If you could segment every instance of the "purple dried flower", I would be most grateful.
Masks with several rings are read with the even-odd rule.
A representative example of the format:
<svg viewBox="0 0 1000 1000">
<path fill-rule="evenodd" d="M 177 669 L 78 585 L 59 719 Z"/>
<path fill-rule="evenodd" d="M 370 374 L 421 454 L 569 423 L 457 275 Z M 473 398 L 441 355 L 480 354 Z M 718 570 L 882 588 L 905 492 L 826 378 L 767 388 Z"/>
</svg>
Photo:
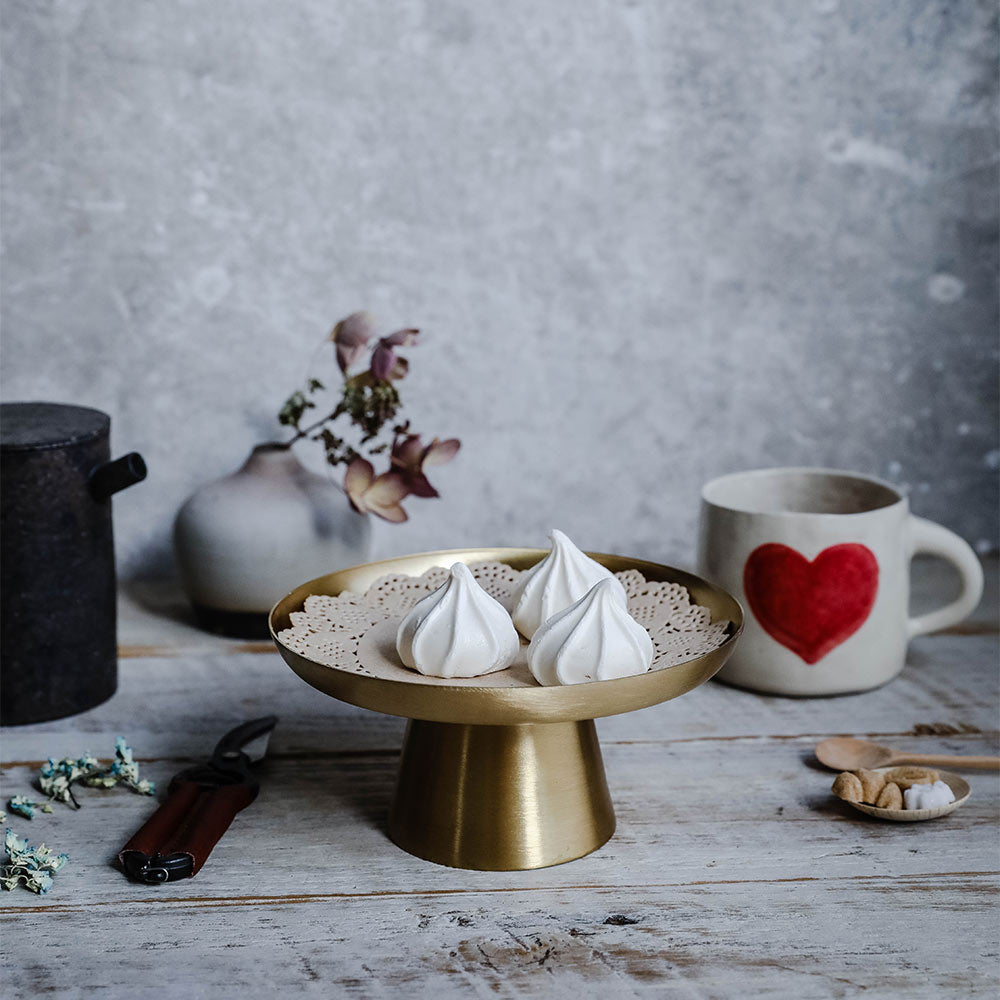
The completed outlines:
<svg viewBox="0 0 1000 1000">
<path fill-rule="evenodd" d="M 394 348 L 414 344 L 419 333 L 418 329 L 402 329 L 380 339 L 372 355 L 371 366 L 371 373 L 376 379 L 383 380 L 403 377 L 408 367 L 406 360 L 397 355 Z"/>
<path fill-rule="evenodd" d="M 427 446 L 423 446 L 419 435 L 411 434 L 394 444 L 391 455 L 392 468 L 398 470 L 403 477 L 410 493 L 421 498 L 435 498 L 439 496 L 438 492 L 429 482 L 424 471 L 425 467 L 445 464 L 454 458 L 460 447 L 460 442 L 457 438 L 440 441 L 436 438 Z"/>
<path fill-rule="evenodd" d="M 368 343 L 374 331 L 372 317 L 366 312 L 355 312 L 337 323 L 330 335 L 330 339 L 335 345 L 338 365 L 344 373 L 364 355 Z"/>
<path fill-rule="evenodd" d="M 399 523 L 407 520 L 407 515 L 400 503 L 410 492 L 403 476 L 396 472 L 387 472 L 375 477 L 373 464 L 363 458 L 357 457 L 349 464 L 345 474 L 344 487 L 351 504 L 358 513 L 372 513 L 390 522 Z"/>
</svg>

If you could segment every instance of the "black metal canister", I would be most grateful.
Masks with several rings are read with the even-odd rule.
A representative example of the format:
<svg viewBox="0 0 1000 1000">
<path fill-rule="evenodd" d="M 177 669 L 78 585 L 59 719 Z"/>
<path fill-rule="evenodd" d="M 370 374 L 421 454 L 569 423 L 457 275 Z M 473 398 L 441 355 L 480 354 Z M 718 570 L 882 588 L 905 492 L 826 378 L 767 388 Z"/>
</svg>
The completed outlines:
<svg viewBox="0 0 1000 1000">
<path fill-rule="evenodd" d="M 146 466 L 137 452 L 110 462 L 110 416 L 95 409 L 62 404 L 33 402 L 0 404 L 0 670 L 0 725 L 16 725 L 55 719 L 90 709 L 113 695 L 117 687 L 116 584 L 110 495 L 146 477 Z"/>
</svg>

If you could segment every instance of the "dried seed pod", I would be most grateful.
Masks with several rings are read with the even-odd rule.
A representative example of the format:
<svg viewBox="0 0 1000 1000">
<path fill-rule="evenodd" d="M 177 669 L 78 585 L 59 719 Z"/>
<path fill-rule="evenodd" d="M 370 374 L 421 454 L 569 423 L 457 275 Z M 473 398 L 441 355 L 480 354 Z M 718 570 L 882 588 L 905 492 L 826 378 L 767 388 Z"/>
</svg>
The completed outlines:
<svg viewBox="0 0 1000 1000">
<path fill-rule="evenodd" d="M 861 802 L 863 794 L 862 784 L 857 776 L 850 772 L 842 772 L 835 780 L 832 786 L 832 793 L 845 801 L 854 802 Z"/>
<path fill-rule="evenodd" d="M 916 766 L 900 766 L 885 772 L 886 781 L 896 783 L 902 791 L 914 784 L 932 784 L 940 778 L 937 771 L 927 768 Z"/>
<path fill-rule="evenodd" d="M 879 795 L 887 782 L 885 774 L 870 770 L 859 770 L 854 772 L 860 780 L 862 788 L 862 801 L 871 804 L 876 804 Z"/>
<path fill-rule="evenodd" d="M 878 808 L 899 810 L 903 808 L 903 799 L 900 786 L 893 782 L 889 782 L 884 785 L 875 804 Z"/>
</svg>

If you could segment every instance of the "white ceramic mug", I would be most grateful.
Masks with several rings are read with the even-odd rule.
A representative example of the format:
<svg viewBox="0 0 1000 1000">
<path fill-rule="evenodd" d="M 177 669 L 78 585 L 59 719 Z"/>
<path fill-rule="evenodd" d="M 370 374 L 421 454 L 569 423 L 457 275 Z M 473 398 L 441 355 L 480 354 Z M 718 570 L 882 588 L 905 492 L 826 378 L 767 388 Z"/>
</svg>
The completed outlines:
<svg viewBox="0 0 1000 1000">
<path fill-rule="evenodd" d="M 764 692 L 792 695 L 825 695 L 873 689 L 894 677 L 904 668 L 907 644 L 913 636 L 942 629 L 961 621 L 976 607 L 982 593 L 983 575 L 979 560 L 966 542 L 944 527 L 909 513 L 908 500 L 890 485 L 870 477 L 827 469 L 791 468 L 734 473 L 711 481 L 703 488 L 699 545 L 699 573 L 731 592 L 744 606 L 746 622 L 743 636 L 719 677 L 722 681 Z M 910 557 L 921 552 L 943 557 L 955 566 L 961 577 L 961 594 L 953 603 L 915 618 L 908 617 Z"/>
</svg>

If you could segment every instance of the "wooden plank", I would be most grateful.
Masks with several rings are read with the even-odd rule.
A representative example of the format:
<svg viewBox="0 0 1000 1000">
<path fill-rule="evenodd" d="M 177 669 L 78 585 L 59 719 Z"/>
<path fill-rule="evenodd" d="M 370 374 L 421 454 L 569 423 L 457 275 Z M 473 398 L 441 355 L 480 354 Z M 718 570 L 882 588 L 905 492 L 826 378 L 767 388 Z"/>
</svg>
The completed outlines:
<svg viewBox="0 0 1000 1000">
<path fill-rule="evenodd" d="M 914 876 L 930 871 L 980 873 L 997 869 L 995 828 L 1000 800 L 1000 774 L 971 775 L 972 799 L 951 817 L 920 824 L 886 824 L 858 813 L 830 796 L 831 774 L 808 767 L 810 740 L 608 744 L 603 751 L 619 824 L 615 836 L 601 851 L 570 864 L 532 872 L 466 872 L 440 867 L 411 857 L 389 842 L 383 828 L 395 777 L 396 759 L 391 754 L 321 757 L 280 757 L 268 763 L 259 800 L 238 818 L 197 878 L 154 888 L 133 885 L 108 866 L 115 853 L 154 808 L 150 800 L 122 791 L 82 790 L 84 808 L 17 823 L 15 829 L 71 855 L 47 897 L 3 894 L 3 909 L 57 911 L 141 899 L 172 900 L 234 898 L 281 900 L 319 894 L 378 894 L 414 891 L 453 892 L 546 888 L 885 875 Z M 916 748 L 961 746 L 979 752 L 997 752 L 996 739 L 924 739 L 915 739 Z M 20 765 L 0 771 L 3 795 L 27 791 L 33 771 Z M 179 763 L 161 760 L 146 767 L 149 776 L 164 784 Z"/>
<path fill-rule="evenodd" d="M 840 732 L 884 734 L 918 752 L 997 753 L 996 638 L 989 632 L 921 638 L 902 677 L 878 691 L 846 698 L 799 700 L 760 697 L 712 683 L 675 702 L 599 723 L 620 828 L 605 849 L 571 864 L 526 874 L 453 871 L 413 859 L 390 844 L 383 831 L 403 722 L 330 701 L 300 682 L 277 657 L 228 652 L 208 657 L 139 657 L 122 662 L 120 692 L 108 704 L 76 718 L 3 731 L 2 796 L 26 792 L 34 769 L 16 762 L 90 749 L 106 754 L 117 731 L 131 738 L 151 777 L 163 782 L 188 758 L 204 754 L 229 724 L 275 709 L 283 715 L 259 801 L 239 817 L 197 879 L 155 888 L 131 885 L 109 865 L 114 853 L 155 804 L 124 792 L 85 791 L 85 809 L 14 822 L 18 832 L 69 851 L 72 859 L 47 897 L 0 893 L 11 995 L 254 996 L 289 988 L 302 992 L 418 995 L 577 994 L 716 996 L 750 995 L 851 996 L 862 990 L 907 997 L 992 994 L 996 987 L 995 830 L 1000 792 L 998 775 L 970 774 L 974 798 L 950 818 L 911 826 L 880 824 L 829 798 L 830 775 L 809 766 L 817 737 Z M 904 734 L 934 726 L 957 731 L 934 737 Z"/>
<path fill-rule="evenodd" d="M 906 746 L 898 737 L 936 725 L 946 730 L 995 732 L 998 725 L 997 706 L 1000 701 L 1000 674 L 997 669 L 999 644 L 994 636 L 938 636 L 917 638 L 911 646 L 907 666 L 900 676 L 877 690 L 830 698 L 787 698 L 742 691 L 712 682 L 675 701 L 609 720 L 600 720 L 598 724 L 602 740 L 622 738 L 644 739 L 671 738 L 678 739 L 727 738 L 760 735 L 783 737 L 805 734 L 827 735 L 848 734 L 887 739 L 895 745 Z"/>
<path fill-rule="evenodd" d="M 107 703 L 77 717 L 3 730 L 2 752 L 5 761 L 34 760 L 83 752 L 109 753 L 116 733 L 127 736 L 142 759 L 205 755 L 222 733 L 242 720 L 274 711 L 281 716 L 274 747 L 281 752 L 346 751 L 399 748 L 404 722 L 336 702 L 301 682 L 274 652 L 270 656 L 238 655 L 136 658 L 120 662 L 119 692 Z M 601 740 L 733 739 L 762 735 L 781 737 L 851 733 L 882 738 L 906 747 L 905 735 L 937 726 L 957 732 L 996 732 L 1000 684 L 997 639 L 991 636 L 928 636 L 914 641 L 906 670 L 897 679 L 875 691 L 835 698 L 799 699 L 756 695 L 712 682 L 674 701 L 631 714 L 598 721 Z"/>
<path fill-rule="evenodd" d="M 535 995 L 572 1000 L 582 996 L 722 998 L 764 996 L 851 998 L 861 992 L 912 999 L 997 995 L 996 962 L 991 956 L 997 920 L 988 895 L 996 889 L 996 877 L 925 873 L 901 878 L 891 874 L 763 884 L 750 881 L 616 888 L 566 888 L 484 895 L 474 892 L 442 896 L 416 892 L 361 899 L 344 896 L 267 905 L 237 901 L 169 906 L 140 903 L 5 922 L 7 997 L 67 996 L 240 998 L 279 995 L 449 998 Z"/>
</svg>

